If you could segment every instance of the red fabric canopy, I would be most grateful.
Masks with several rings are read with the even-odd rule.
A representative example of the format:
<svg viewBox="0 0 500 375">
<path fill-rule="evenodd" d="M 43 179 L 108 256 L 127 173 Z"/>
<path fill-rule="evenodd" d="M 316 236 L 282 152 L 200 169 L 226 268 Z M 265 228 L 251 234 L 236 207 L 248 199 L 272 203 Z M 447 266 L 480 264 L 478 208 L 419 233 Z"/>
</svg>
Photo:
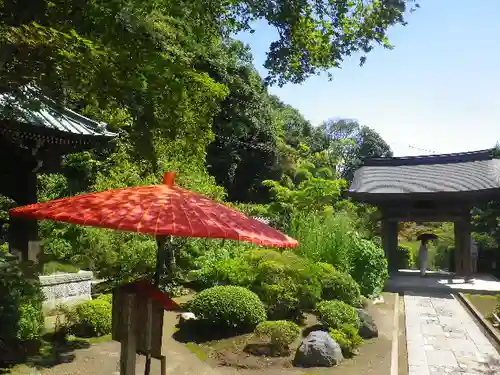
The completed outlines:
<svg viewBox="0 0 500 375">
<path fill-rule="evenodd" d="M 143 295 L 146 295 L 151 298 L 162 306 L 165 310 L 169 311 L 176 310 L 180 310 L 180 306 L 172 299 L 168 293 L 162 291 L 157 287 L 153 285 L 150 282 L 143 280 L 136 282 L 128 285 L 138 292 Z"/>
<path fill-rule="evenodd" d="M 10 214 L 14 216 L 38 219 L 45 219 L 83 225 L 144 233 L 159 236 L 176 236 L 229 239 L 247 241 L 265 246 L 282 247 L 296 247 L 298 242 L 275 229 L 257 220 L 248 217 L 241 213 L 193 192 L 174 186 L 175 172 L 166 172 L 162 185 L 158 185 L 111 190 L 98 193 L 87 194 L 19 207 L 11 210 Z"/>
</svg>

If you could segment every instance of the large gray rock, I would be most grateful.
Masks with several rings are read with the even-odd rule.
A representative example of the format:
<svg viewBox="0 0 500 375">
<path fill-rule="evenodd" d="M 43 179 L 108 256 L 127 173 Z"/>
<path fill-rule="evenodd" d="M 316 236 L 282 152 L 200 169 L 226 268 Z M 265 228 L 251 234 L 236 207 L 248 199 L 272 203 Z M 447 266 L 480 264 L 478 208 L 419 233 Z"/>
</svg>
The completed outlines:
<svg viewBox="0 0 500 375">
<path fill-rule="evenodd" d="M 340 347 L 336 341 L 326 332 L 322 331 L 313 331 L 303 340 L 296 352 L 294 362 L 295 366 L 300 367 L 331 367 L 339 364 L 344 358 Z"/>
<path fill-rule="evenodd" d="M 378 329 L 374 320 L 365 310 L 361 309 L 356 309 L 358 316 L 360 320 L 359 335 L 364 339 L 369 339 L 373 338 L 378 337 Z"/>
</svg>

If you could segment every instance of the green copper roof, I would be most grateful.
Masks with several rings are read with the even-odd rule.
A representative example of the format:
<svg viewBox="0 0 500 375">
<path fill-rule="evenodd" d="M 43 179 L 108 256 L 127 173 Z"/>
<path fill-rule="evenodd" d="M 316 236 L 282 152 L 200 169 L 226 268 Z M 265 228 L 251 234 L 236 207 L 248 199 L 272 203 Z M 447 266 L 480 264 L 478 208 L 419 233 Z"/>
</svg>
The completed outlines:
<svg viewBox="0 0 500 375">
<path fill-rule="evenodd" d="M 54 101 L 44 96 L 37 94 L 33 89 L 24 89 L 26 100 L 21 100 L 11 94 L 5 93 L 0 94 L 0 120 L 10 120 L 52 130 L 84 136 L 91 136 L 112 138 L 117 136 L 117 134 L 107 131 L 105 123 L 92 120 L 69 109 L 59 105 Z"/>
</svg>

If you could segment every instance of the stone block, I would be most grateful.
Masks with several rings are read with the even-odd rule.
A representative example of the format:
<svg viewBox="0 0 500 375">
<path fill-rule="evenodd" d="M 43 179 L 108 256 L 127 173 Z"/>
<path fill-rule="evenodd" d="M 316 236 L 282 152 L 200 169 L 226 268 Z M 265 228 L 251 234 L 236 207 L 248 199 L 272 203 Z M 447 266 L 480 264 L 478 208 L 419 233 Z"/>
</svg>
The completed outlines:
<svg viewBox="0 0 500 375">
<path fill-rule="evenodd" d="M 79 302 L 91 299 L 91 286 L 93 278 L 93 273 L 90 271 L 80 271 L 77 273 L 64 273 L 45 276 L 39 276 L 40 283 L 44 294 L 45 300 L 42 308 L 46 311 L 53 309 L 60 304 L 73 305 Z"/>
</svg>

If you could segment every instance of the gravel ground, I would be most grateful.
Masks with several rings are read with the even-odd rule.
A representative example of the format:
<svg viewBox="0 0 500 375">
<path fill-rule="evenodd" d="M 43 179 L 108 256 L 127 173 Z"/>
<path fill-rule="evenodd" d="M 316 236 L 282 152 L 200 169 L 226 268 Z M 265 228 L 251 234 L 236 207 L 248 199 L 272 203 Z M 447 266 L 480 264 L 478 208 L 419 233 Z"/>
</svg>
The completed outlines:
<svg viewBox="0 0 500 375">
<path fill-rule="evenodd" d="M 384 293 L 385 304 L 371 306 L 369 310 L 378 325 L 379 331 L 379 337 L 368 341 L 361 347 L 359 355 L 352 360 L 346 360 L 342 365 L 335 368 L 302 370 L 296 369 L 274 369 L 244 370 L 226 367 L 213 368 L 201 360 L 184 345 L 177 342 L 171 337 L 174 331 L 177 318 L 175 313 L 166 313 L 164 328 L 164 340 L 163 344 L 168 355 L 167 360 L 167 375 L 195 375 L 269 375 L 294 374 L 321 375 L 325 374 L 360 375 L 390 375 L 392 338 L 393 332 L 394 294 Z M 46 358 L 36 366 L 21 365 L 17 366 L 10 371 L 10 375 L 119 375 L 119 362 L 120 344 L 111 341 L 94 344 L 89 347 L 75 350 L 61 355 L 57 358 L 53 357 Z M 400 319 L 399 356 L 400 375 L 407 375 L 406 356 L 405 352 L 404 321 Z M 138 356 L 136 373 L 141 374 L 144 370 L 144 357 Z M 159 361 L 153 360 L 152 367 L 152 374 L 159 374 Z M 404 320 L 404 310 L 400 307 L 400 313 Z"/>
</svg>

